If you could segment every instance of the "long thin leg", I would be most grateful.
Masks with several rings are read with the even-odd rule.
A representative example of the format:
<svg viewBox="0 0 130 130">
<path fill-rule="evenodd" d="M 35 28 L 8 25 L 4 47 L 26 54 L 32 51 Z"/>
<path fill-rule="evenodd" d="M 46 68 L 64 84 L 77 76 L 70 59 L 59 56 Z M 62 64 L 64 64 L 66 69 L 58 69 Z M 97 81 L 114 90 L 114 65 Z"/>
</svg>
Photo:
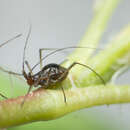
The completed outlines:
<svg viewBox="0 0 130 130">
<path fill-rule="evenodd" d="M 1 44 L 0 47 L 2 47 L 8 43 L 14 40 L 22 35 L 23 34 L 19 34 L 14 37 Z M 0 66 L 0 70 L 9 74 L 17 75 L 21 75 L 20 76 L 22 75 L 11 71 L 8 71 L 1 67 Z M 6 99 L 9 99 L 7 97 L 0 93 L 0 96 Z"/>
<path fill-rule="evenodd" d="M 56 54 L 54 53 L 58 52 L 69 49 L 78 48 L 82 48 L 95 49 L 104 50 L 100 48 L 87 47 L 86 45 L 86 47 L 76 46 L 68 46 L 70 47 L 58 48 L 42 48 L 38 51 L 40 52 L 40 50 L 54 50 L 54 51 L 48 54 L 44 57 L 42 57 L 40 61 L 32 67 L 32 70 L 38 65 L 45 59 L 53 54 Z M 39 52 L 39 54 L 40 54 L 40 53 Z M 41 65 L 42 67 L 42 64 Z"/>
<path fill-rule="evenodd" d="M 0 67 L 0 71 L 2 71 L 9 74 L 9 76 L 13 75 L 20 79 L 22 79 L 18 76 L 22 76 L 24 75 L 11 71 L 5 70 L 4 68 Z M 7 97 L 0 93 L 0 96 L 6 99 L 9 99 Z M 12 82 L 11 78 L 10 76 L 11 83 L 11 87 L 13 85 Z"/>
<path fill-rule="evenodd" d="M 44 50 L 40 49 L 39 48 L 39 52 L 40 64 L 40 70 L 42 70 L 42 65 L 43 67 L 42 60 L 42 51 Z"/>
<path fill-rule="evenodd" d="M 32 76 L 33 74 L 31 68 L 28 62 L 29 61 L 25 61 L 26 66 L 28 67 L 29 71 L 31 74 Z"/>
<path fill-rule="evenodd" d="M 2 71 L 9 74 L 18 76 L 22 76 L 23 75 L 12 71 L 9 71 L 1 67 L 0 66 L 0 71 Z"/>
<path fill-rule="evenodd" d="M 0 47 L 1 47 L 14 40 L 22 35 L 23 34 L 19 34 L 14 37 L 1 44 Z"/>
<path fill-rule="evenodd" d="M 25 95 L 23 100 L 21 104 L 21 108 L 24 104 L 26 99 L 33 87 L 34 86 L 29 86 L 29 88 L 27 94 Z"/>
<path fill-rule="evenodd" d="M 42 52 L 46 50 L 50 50 L 49 51 L 60 49 L 58 48 L 40 48 L 39 51 L 40 64 L 40 69 L 41 71 L 43 66 L 42 61 Z"/>
<path fill-rule="evenodd" d="M 2 71 L 9 74 L 10 76 L 10 74 L 13 75 L 18 76 L 22 76 L 22 74 L 17 73 L 10 71 L 3 69 L 5 68 L 0 67 L 0 71 Z M 9 99 L 7 97 L 0 93 L 0 96 L 6 99 Z M 11 83 L 11 85 L 12 85 L 12 84 Z"/>
<path fill-rule="evenodd" d="M 24 65 L 25 59 L 25 55 L 28 42 L 31 34 L 31 31 L 32 27 L 30 23 L 30 25 L 28 35 L 27 35 L 24 47 L 23 56 L 22 71 L 24 75 L 25 73 L 27 75 L 25 71 Z"/>
<path fill-rule="evenodd" d="M 12 71 L 9 71 L 1 67 L 0 66 L 0 70 L 9 74 L 20 76 L 21 76 L 23 75 Z M 0 47 L 2 47 L 8 43 L 14 40 L 22 35 L 23 34 L 19 34 L 10 39 L 0 45 Z M 4 97 L 4 96 L 3 95 L 3 97 Z"/>
<path fill-rule="evenodd" d="M 79 62 L 75 62 L 73 63 L 68 67 L 68 72 L 71 68 L 72 70 L 72 66 L 73 67 L 77 64 L 78 64 L 85 67 L 89 69 L 97 75 L 105 86 L 105 82 L 103 78 L 94 70 L 90 67 L 84 64 L 78 63 Z"/>
<path fill-rule="evenodd" d="M 23 102 L 21 104 L 21 108 L 23 106 L 26 99 L 26 98 L 30 92 L 33 87 L 34 86 L 29 86 L 28 92 L 27 93 L 24 98 Z M 30 74 L 33 75 L 31 68 L 28 62 L 29 61 L 25 61 L 26 66 L 28 67 L 29 71 Z"/>
<path fill-rule="evenodd" d="M 41 71 L 43 66 L 42 61 L 42 52 L 48 50 L 48 51 L 52 51 L 62 49 L 60 48 L 40 48 L 39 51 L 40 64 L 40 69 Z M 67 59 L 64 60 L 60 63 L 61 64 L 67 61 Z"/>
<path fill-rule="evenodd" d="M 65 92 L 62 86 L 61 87 L 63 94 L 64 98 L 64 102 L 67 103 L 66 98 Z"/>
</svg>

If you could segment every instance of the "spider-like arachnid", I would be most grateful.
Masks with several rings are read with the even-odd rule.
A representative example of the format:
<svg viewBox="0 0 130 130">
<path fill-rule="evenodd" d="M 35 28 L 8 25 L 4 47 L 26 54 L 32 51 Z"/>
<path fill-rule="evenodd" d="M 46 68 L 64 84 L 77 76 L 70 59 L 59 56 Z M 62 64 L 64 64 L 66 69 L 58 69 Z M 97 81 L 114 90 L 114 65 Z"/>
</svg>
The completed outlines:
<svg viewBox="0 0 130 130">
<path fill-rule="evenodd" d="M 58 83 L 62 82 L 67 76 L 70 70 L 76 65 L 80 65 L 89 69 L 93 72 L 99 77 L 103 84 L 105 84 L 105 82 L 101 76 L 94 70 L 90 67 L 84 64 L 77 62 L 72 63 L 68 68 L 62 67 L 61 65 L 53 63 L 49 64 L 45 65 L 47 66 L 42 67 L 42 61 L 49 56 L 55 53 L 56 52 L 71 48 L 91 48 L 89 47 L 76 47 L 74 46 L 57 49 L 55 48 L 45 48 L 39 49 L 40 59 L 40 60 L 32 69 L 30 66 L 28 62 L 29 61 L 25 61 L 25 54 L 28 41 L 28 40 L 30 36 L 31 30 L 31 26 L 30 29 L 26 39 L 25 46 L 24 45 L 23 59 L 22 74 L 16 73 L 12 71 L 4 70 L 6 69 L 0 68 L 0 69 L 10 74 L 22 76 L 26 79 L 27 83 L 29 86 L 29 88 L 27 94 L 26 94 L 24 99 L 22 103 L 22 105 L 24 104 L 26 97 L 30 92 L 33 87 L 38 87 L 39 85 L 45 89 L 50 88 Z M 42 51 L 45 50 L 56 50 L 43 57 L 42 59 Z M 34 68 L 40 64 L 40 65 L 41 70 L 38 73 L 34 74 L 33 73 Z M 61 87 L 63 92 L 64 97 L 64 101 L 66 104 L 66 98 L 65 93 L 63 87 Z M 29 73 L 28 74 L 25 70 L 25 63 L 29 71 Z"/>
</svg>

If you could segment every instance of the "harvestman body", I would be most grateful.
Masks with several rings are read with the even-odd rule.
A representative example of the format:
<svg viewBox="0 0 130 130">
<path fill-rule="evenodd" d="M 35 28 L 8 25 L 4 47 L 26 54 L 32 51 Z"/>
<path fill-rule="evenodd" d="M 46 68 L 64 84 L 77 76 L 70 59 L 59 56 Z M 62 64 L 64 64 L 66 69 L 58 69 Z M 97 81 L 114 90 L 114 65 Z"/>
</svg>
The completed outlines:
<svg viewBox="0 0 130 130">
<path fill-rule="evenodd" d="M 40 62 L 37 63 L 32 69 L 27 61 L 25 61 L 25 54 L 26 48 L 31 31 L 31 27 L 28 34 L 24 48 L 23 57 L 23 65 L 22 74 L 20 74 L 10 71 L 4 70 L 2 71 L 8 72 L 8 73 L 17 75 L 21 76 L 23 75 L 26 80 L 28 85 L 29 85 L 29 89 L 22 103 L 22 105 L 24 104 L 26 97 L 29 93 L 31 91 L 32 87 L 38 87 L 39 85 L 45 89 L 50 88 L 58 83 L 62 82 L 67 76 L 69 72 L 72 68 L 73 67 L 78 64 L 85 67 L 89 69 L 97 75 L 103 83 L 104 85 L 105 83 L 101 76 L 91 68 L 89 66 L 76 62 L 72 63 L 68 68 L 65 68 L 59 65 L 54 63 L 46 65 L 47 66 L 42 67 L 42 60 L 44 60 L 44 59 L 58 51 L 60 51 L 71 48 L 90 48 L 88 47 L 69 47 L 57 49 L 49 54 L 42 58 L 42 55 L 41 57 L 42 50 L 54 50 L 54 48 L 52 49 L 46 49 L 44 48 L 39 50 L 40 58 Z M 32 72 L 35 67 L 40 64 L 41 68 L 41 69 L 38 73 L 34 74 Z M 25 63 L 28 69 L 29 69 L 29 73 L 27 73 L 26 74 L 24 65 Z M 61 86 L 64 96 L 64 100 L 66 103 L 66 98 L 65 93 L 63 88 Z"/>
</svg>

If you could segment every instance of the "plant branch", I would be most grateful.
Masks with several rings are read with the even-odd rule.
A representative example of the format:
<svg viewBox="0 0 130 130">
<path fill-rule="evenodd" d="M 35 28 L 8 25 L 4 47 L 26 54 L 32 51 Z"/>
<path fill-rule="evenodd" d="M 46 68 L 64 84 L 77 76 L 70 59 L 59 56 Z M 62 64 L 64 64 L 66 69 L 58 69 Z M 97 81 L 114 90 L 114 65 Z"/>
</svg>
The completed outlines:
<svg viewBox="0 0 130 130">
<path fill-rule="evenodd" d="M 130 86 L 122 86 L 109 85 L 105 86 L 94 86 L 90 87 L 78 88 L 66 90 L 67 104 L 65 104 L 62 91 L 60 90 L 47 90 L 41 89 L 34 92 L 28 95 L 27 99 L 23 107 L 21 107 L 21 103 L 24 97 L 19 97 L 16 99 L 11 99 L 1 102 L 0 103 L 0 127 L 3 128 L 31 122 L 33 121 L 50 120 L 55 119 L 64 115 L 71 112 L 84 108 L 92 107 L 94 106 L 108 104 L 106 105 L 113 104 L 122 103 L 126 103 L 130 102 Z"/>
<path fill-rule="evenodd" d="M 108 44 L 108 47 L 102 51 L 90 60 L 87 64 L 88 64 L 102 76 L 107 83 L 111 78 L 112 78 L 113 74 L 121 68 L 129 64 L 130 60 L 130 26 L 127 26 L 126 28 L 122 30 L 110 44 Z M 83 68 L 81 72 L 77 74 L 76 72 L 78 72 L 75 70 L 73 71 L 74 75 L 80 75 L 79 77 L 75 77 L 78 81 L 82 81 L 76 85 L 80 84 L 82 87 L 85 83 L 85 85 L 91 85 L 92 83 L 97 84 L 102 82 L 98 79 L 100 78 L 95 78 L 95 74 L 91 72 L 86 71 Z"/>
<path fill-rule="evenodd" d="M 67 100 L 67 104 L 65 104 L 63 95 L 62 91 L 58 89 L 56 90 L 50 90 L 40 89 L 30 94 L 29 94 L 23 107 L 21 107 L 21 102 L 23 101 L 24 95 L 23 97 L 19 97 L 15 99 L 11 99 L 0 102 L 0 121 L 1 119 L 0 126 L 2 128 L 17 125 L 27 123 L 34 121 L 45 120 L 50 120 L 55 119 L 62 116 L 66 114 L 80 109 L 94 106 L 99 105 L 107 104 L 126 103 L 130 102 L 130 86 L 120 86 L 112 85 L 100 86 L 96 85 L 87 87 L 87 82 L 89 79 L 90 75 L 86 75 L 86 81 L 83 83 L 81 83 L 84 88 L 66 89 L 65 92 Z M 106 48 L 109 50 L 106 54 L 104 51 L 104 55 L 103 57 L 109 56 L 110 53 L 110 57 L 109 57 L 112 62 L 107 69 L 111 69 L 111 67 L 114 63 L 115 71 L 116 71 L 120 68 L 118 64 L 117 63 L 115 64 L 116 61 L 120 59 L 124 59 L 122 63 L 123 63 L 124 66 L 128 61 L 125 57 L 129 57 L 127 55 L 130 49 L 130 43 L 128 43 L 129 39 L 130 38 L 127 39 L 130 29 L 128 26 L 119 36 L 116 40 L 118 40 L 116 42 L 112 42 L 110 46 L 114 46 L 114 50 L 110 52 L 110 47 Z M 69 79 L 67 79 L 63 82 L 62 86 L 72 86 L 74 85 L 70 83 L 68 84 Z M 102 55 L 100 53 L 102 61 L 99 62 L 104 61 L 107 65 L 106 58 L 104 58 L 102 60 Z M 92 76 L 93 80 L 91 80 L 91 82 L 95 81 L 98 77 Z M 116 57 L 112 58 L 111 55 L 116 55 Z M 78 79 L 77 82 L 80 82 L 80 79 Z M 120 47 L 116 46 L 118 45 L 122 47 Z M 96 60 L 95 58 L 94 56 L 94 60 Z"/>
<path fill-rule="evenodd" d="M 121 86 L 121 87 L 114 85 L 98 86 L 97 84 L 101 84 L 97 77 L 93 73 L 89 72 L 82 67 L 78 66 L 73 68 L 71 72 L 72 78 L 76 86 L 84 87 L 85 88 L 65 89 L 65 92 L 67 100 L 67 104 L 65 104 L 64 99 L 63 93 L 62 93 L 61 89 L 55 89 L 50 90 L 41 88 L 31 93 L 27 96 L 25 104 L 21 108 L 21 104 L 24 98 L 24 96 L 6 100 L 0 102 L 0 127 L 3 128 L 18 125 L 35 121 L 46 120 L 50 120 L 55 119 L 64 115 L 71 112 L 84 108 L 91 107 L 98 105 L 108 104 L 125 103 L 130 102 L 130 86 Z M 114 40 L 106 50 L 101 52 L 90 60 L 89 65 L 99 73 L 105 80 L 107 83 L 111 79 L 112 75 L 119 69 L 126 64 L 126 62 L 129 57 L 130 47 L 129 36 L 130 32 L 130 28 L 128 27 L 120 34 L 116 40 Z M 96 47 L 101 36 L 105 28 L 109 18 L 113 10 L 119 1 L 120 0 L 106 0 L 103 6 L 96 11 L 95 15 L 91 24 L 87 32 L 84 37 L 81 41 L 80 46 L 89 46 Z M 88 58 L 93 54 L 93 50 L 89 51 L 89 52 L 84 49 L 78 49 L 69 57 L 69 61 L 66 62 L 65 66 L 70 65 L 73 61 L 77 61 L 83 63 L 87 63 Z M 68 77 L 62 84 L 64 88 L 73 87 L 73 86 Z M 92 85 L 89 88 L 88 85 Z"/>
<path fill-rule="evenodd" d="M 106 28 L 110 18 L 114 10 L 120 1 L 121 0 L 105 0 L 105 3 L 104 0 L 100 0 L 101 3 L 99 3 L 103 6 L 98 6 L 98 11 L 95 12 L 92 20 L 90 24 L 86 30 L 87 30 L 80 42 L 78 46 L 83 46 L 84 48 L 84 46 L 88 47 L 97 48 L 99 42 Z M 83 49 L 81 54 L 81 49 L 75 49 L 75 52 L 71 54 L 71 56 L 67 58 L 71 61 L 76 61 L 76 60 L 80 62 L 85 63 L 89 60 L 89 58 L 95 50 L 93 49 L 87 49 L 89 50 L 85 51 Z"/>
</svg>

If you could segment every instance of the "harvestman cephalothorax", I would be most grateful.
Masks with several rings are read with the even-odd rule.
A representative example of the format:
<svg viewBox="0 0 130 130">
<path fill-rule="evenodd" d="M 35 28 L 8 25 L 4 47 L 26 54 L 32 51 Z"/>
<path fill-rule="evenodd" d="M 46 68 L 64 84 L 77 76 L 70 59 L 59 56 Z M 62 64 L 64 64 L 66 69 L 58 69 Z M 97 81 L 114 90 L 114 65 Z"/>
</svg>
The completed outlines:
<svg viewBox="0 0 130 130">
<path fill-rule="evenodd" d="M 33 87 L 38 87 L 39 85 L 45 89 L 50 88 L 58 83 L 62 82 L 67 76 L 70 70 L 76 65 L 80 65 L 89 69 L 97 75 L 104 85 L 105 83 L 105 82 L 101 76 L 94 70 L 90 67 L 84 64 L 77 62 L 72 63 L 68 68 L 62 67 L 61 65 L 53 63 L 49 64 L 45 65 L 47 66 L 42 67 L 42 61 L 49 56 L 59 51 L 60 51 L 71 48 L 89 48 L 93 49 L 95 48 L 87 47 L 78 47 L 74 46 L 68 47 L 58 49 L 52 48 L 48 48 L 50 49 L 45 48 L 39 49 L 40 59 L 40 60 L 35 66 L 31 68 L 28 62 L 28 61 L 25 60 L 25 53 L 27 45 L 31 32 L 31 28 L 30 26 L 29 32 L 27 36 L 25 44 L 23 53 L 22 74 L 17 73 L 10 71 L 8 71 L 4 69 L 2 69 L 3 71 L 8 73 L 10 74 L 22 76 L 26 79 L 27 83 L 29 86 L 29 88 L 27 94 L 26 94 L 22 103 L 22 105 L 24 104 L 26 97 L 30 92 Z M 42 51 L 45 50 L 56 50 L 43 57 L 42 59 Z M 33 73 L 34 68 L 40 64 L 40 65 L 41 70 L 38 73 L 34 74 Z M 61 87 L 63 92 L 64 97 L 64 101 L 66 104 L 66 98 L 65 93 L 63 87 Z M 29 71 L 29 73 L 26 73 L 25 68 L 25 63 Z"/>
</svg>

